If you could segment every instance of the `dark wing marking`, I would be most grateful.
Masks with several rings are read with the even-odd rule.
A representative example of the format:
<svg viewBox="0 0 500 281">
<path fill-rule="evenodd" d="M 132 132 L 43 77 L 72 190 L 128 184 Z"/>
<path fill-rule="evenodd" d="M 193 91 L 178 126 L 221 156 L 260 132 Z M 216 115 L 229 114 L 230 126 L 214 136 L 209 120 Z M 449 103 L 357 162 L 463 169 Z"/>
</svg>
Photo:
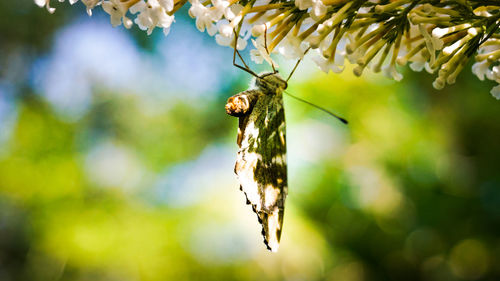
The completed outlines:
<svg viewBox="0 0 500 281">
<path fill-rule="evenodd" d="M 235 98 L 250 101 L 249 109 L 244 114 L 239 116 L 238 144 L 239 148 L 235 169 L 240 183 L 240 188 L 245 194 L 248 202 L 252 207 L 262 225 L 262 232 L 266 246 L 273 252 L 278 250 L 283 223 L 284 205 L 287 193 L 287 178 L 285 120 L 282 93 L 272 93 L 266 94 L 260 90 L 252 90 L 241 93 L 230 98 Z"/>
</svg>

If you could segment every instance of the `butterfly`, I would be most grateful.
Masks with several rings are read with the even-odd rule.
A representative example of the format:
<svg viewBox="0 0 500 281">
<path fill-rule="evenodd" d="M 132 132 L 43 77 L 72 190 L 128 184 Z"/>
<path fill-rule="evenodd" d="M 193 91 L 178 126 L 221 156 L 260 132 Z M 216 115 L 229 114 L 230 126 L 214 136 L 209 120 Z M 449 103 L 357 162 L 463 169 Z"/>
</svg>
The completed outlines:
<svg viewBox="0 0 500 281">
<path fill-rule="evenodd" d="M 287 82 L 276 73 L 267 73 L 256 77 L 253 88 L 235 95 L 229 98 L 225 107 L 228 114 L 239 118 L 239 123 L 237 141 L 239 147 L 236 164 L 234 170 L 240 183 L 240 188 L 246 196 L 247 204 L 251 204 L 253 211 L 257 214 L 258 220 L 262 227 L 262 234 L 264 238 L 264 242 L 268 249 L 274 252 L 278 250 L 282 230 L 285 204 L 287 193 L 286 127 L 283 100 L 283 92 L 287 86 Z"/>
<path fill-rule="evenodd" d="M 247 204 L 251 205 L 262 227 L 262 233 L 265 244 L 270 251 L 277 252 L 282 234 L 285 203 L 288 191 L 286 145 L 286 126 L 283 99 L 283 94 L 288 85 L 288 81 L 298 66 L 302 59 L 298 60 L 295 66 L 286 80 L 281 77 L 271 61 L 273 72 L 258 75 L 249 68 L 236 48 L 236 39 L 234 42 L 233 65 L 249 73 L 255 77 L 253 85 L 250 89 L 237 94 L 229 98 L 225 107 L 227 114 L 239 118 L 237 141 L 239 148 L 237 155 L 237 159 L 234 170 L 240 183 L 240 190 L 244 192 Z M 346 120 L 322 108 L 287 93 L 290 96 L 323 110 L 347 124 Z M 245 66 L 236 64 L 236 53 Z M 264 39 L 264 46 L 268 56 L 267 43 Z M 266 38 L 267 28 L 264 37 Z"/>
</svg>

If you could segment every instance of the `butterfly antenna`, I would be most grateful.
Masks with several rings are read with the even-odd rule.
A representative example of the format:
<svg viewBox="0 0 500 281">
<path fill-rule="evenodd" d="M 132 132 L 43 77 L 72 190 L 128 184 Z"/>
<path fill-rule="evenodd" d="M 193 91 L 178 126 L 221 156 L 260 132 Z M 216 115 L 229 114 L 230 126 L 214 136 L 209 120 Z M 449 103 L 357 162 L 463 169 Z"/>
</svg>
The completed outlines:
<svg viewBox="0 0 500 281">
<path fill-rule="evenodd" d="M 286 80 L 287 83 L 292 76 L 295 71 L 300 63 L 303 59 L 303 57 L 299 59 L 295 65 L 291 72 Z M 310 49 L 312 47 L 310 47 L 306 49 L 303 55 L 304 57 Z"/>
<path fill-rule="evenodd" d="M 302 99 L 289 93 L 286 91 L 284 91 L 287 95 L 299 101 L 303 102 L 320 110 L 334 117 L 343 123 L 347 125 L 348 123 L 349 122 L 345 119 L 341 117 L 326 109 L 312 103 Z"/>
<path fill-rule="evenodd" d="M 234 34 L 234 44 L 233 49 L 234 47 L 233 58 L 233 65 L 258 78 L 259 77 L 256 73 L 251 70 L 245 62 L 243 58 L 237 49 L 237 45 L 238 35 L 241 26 L 238 27 L 238 33 L 235 29 L 233 30 Z M 244 65 L 245 67 L 242 66 L 236 63 L 236 55 L 238 55 L 238 56 Z"/>
<path fill-rule="evenodd" d="M 266 51 L 269 56 L 270 56 L 270 53 L 267 46 L 267 24 L 264 24 L 265 28 L 264 35 L 264 46 Z M 271 59 L 271 64 L 273 71 L 273 73 L 277 73 L 277 72 L 274 65 L 273 61 Z"/>
</svg>

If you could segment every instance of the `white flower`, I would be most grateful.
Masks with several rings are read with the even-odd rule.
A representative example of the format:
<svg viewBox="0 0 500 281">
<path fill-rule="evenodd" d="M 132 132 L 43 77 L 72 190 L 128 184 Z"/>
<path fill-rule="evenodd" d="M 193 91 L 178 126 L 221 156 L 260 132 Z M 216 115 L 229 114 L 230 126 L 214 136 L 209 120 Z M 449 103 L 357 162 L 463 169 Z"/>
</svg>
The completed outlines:
<svg viewBox="0 0 500 281">
<path fill-rule="evenodd" d="M 326 14 L 327 10 L 327 6 L 325 6 L 322 1 L 323 0 L 311 0 L 312 2 L 312 9 L 310 13 L 312 19 L 317 20 L 315 21 L 319 20 Z"/>
<path fill-rule="evenodd" d="M 82 0 L 82 4 L 83 2 L 85 6 L 86 6 L 88 15 L 91 16 L 92 14 L 92 9 L 96 6 L 101 4 L 102 0 Z"/>
<path fill-rule="evenodd" d="M 489 70 L 490 64 L 487 60 L 485 60 L 481 62 L 477 62 L 472 65 L 472 72 L 483 82 L 486 75 Z"/>
<path fill-rule="evenodd" d="M 189 2 L 191 2 L 191 6 L 188 12 L 191 17 L 194 18 L 198 17 L 198 16 L 208 12 L 208 8 L 207 8 L 203 5 L 197 0 L 193 0 Z"/>
<path fill-rule="evenodd" d="M 173 10 L 174 6 L 174 1 L 172 0 L 158 0 L 160 5 L 168 12 L 171 12 Z"/>
<path fill-rule="evenodd" d="M 135 13 L 140 12 L 134 22 L 143 30 L 147 30 L 147 34 L 150 35 L 155 27 L 163 28 L 164 33 L 168 34 L 170 26 L 174 20 L 174 16 L 168 15 L 166 9 L 162 6 L 158 0 L 148 0 L 147 4 L 142 1 L 131 7 L 130 12 Z"/>
<path fill-rule="evenodd" d="M 244 7 L 240 4 L 233 4 L 224 10 L 224 16 L 227 20 L 231 21 L 242 11 Z"/>
<path fill-rule="evenodd" d="M 413 71 L 420 72 L 421 72 L 425 67 L 427 71 L 426 65 L 430 65 L 428 63 L 429 56 L 428 55 L 424 56 L 422 52 L 419 52 L 417 55 L 413 56 L 410 60 L 411 62 L 409 66 Z"/>
<path fill-rule="evenodd" d="M 396 68 L 394 64 L 388 64 L 390 65 L 386 65 L 383 69 L 383 72 L 385 76 L 393 79 L 397 81 L 401 81 L 403 77 L 403 76 L 401 73 L 397 72 Z"/>
<path fill-rule="evenodd" d="M 231 37 L 234 32 L 233 26 L 229 23 L 223 23 L 219 25 L 219 32 L 222 36 L 227 37 Z"/>
<path fill-rule="evenodd" d="M 496 85 L 498 86 L 493 87 L 490 92 L 494 98 L 495 97 L 498 100 L 500 100 L 500 85 Z"/>
<path fill-rule="evenodd" d="M 191 7 L 189 11 L 190 16 L 196 18 L 196 26 L 200 32 L 204 32 L 206 28 L 208 33 L 212 36 L 217 32 L 217 29 L 213 22 L 215 17 L 217 17 L 216 13 L 219 11 L 213 11 L 206 7 L 197 0 L 193 0 L 191 3 Z M 224 4 L 218 3 L 219 6 Z M 220 20 L 220 15 L 219 17 L 217 20 Z"/>
<path fill-rule="evenodd" d="M 252 61 L 257 62 L 255 63 L 261 64 L 264 60 L 270 64 L 271 66 L 278 67 L 278 65 L 273 61 L 265 47 L 264 42 L 264 37 L 262 36 L 257 38 L 257 40 L 251 39 L 254 46 L 257 48 L 250 51 Z"/>
<path fill-rule="evenodd" d="M 35 4 L 39 6 L 39 7 L 43 7 L 45 6 L 49 13 L 53 13 L 55 12 L 55 8 L 50 7 L 50 0 L 34 0 Z"/>
<path fill-rule="evenodd" d="M 489 80 L 493 80 L 499 83 L 500 83 L 500 68 L 499 66 L 495 66 L 490 70 L 486 72 L 486 76 Z"/>
<path fill-rule="evenodd" d="M 233 33 L 233 29 L 234 31 L 238 25 L 243 18 L 243 14 L 241 13 L 237 15 L 228 23 L 230 24 L 224 23 L 222 23 L 222 21 L 217 22 L 222 24 L 219 25 L 219 31 L 223 36 L 228 37 Z M 248 28 L 249 27 L 245 27 L 245 24 L 243 24 L 243 27 L 246 31 Z"/>
<path fill-rule="evenodd" d="M 432 68 L 431 68 L 430 64 L 427 62 L 424 66 L 426 71 L 430 74 L 432 74 L 437 70 Z"/>
<path fill-rule="evenodd" d="M 234 47 L 234 34 L 230 34 L 232 35 L 228 37 L 226 37 L 220 34 L 217 34 L 215 37 L 217 44 L 224 46 Z M 236 46 L 237 48 L 237 50 L 241 50 L 245 49 L 247 45 L 247 41 L 240 37 L 238 37 Z"/>
<path fill-rule="evenodd" d="M 196 19 L 196 27 L 197 27 L 199 31 L 204 32 L 205 30 L 206 29 L 210 36 L 214 36 L 217 31 L 217 27 L 213 22 L 211 14 L 208 12 L 198 16 Z"/>
<path fill-rule="evenodd" d="M 83 2 L 87 8 L 87 12 L 90 16 L 92 15 L 92 11 L 91 11 L 95 6 L 100 4 L 103 0 L 82 0 L 82 4 Z M 50 13 L 54 13 L 56 9 L 51 7 L 50 6 L 50 0 L 34 0 L 35 4 L 41 7 L 46 7 L 49 12 Z M 71 5 L 75 4 L 79 0 L 68 0 Z M 59 2 L 64 2 L 64 0 L 59 0 Z"/>
<path fill-rule="evenodd" d="M 307 48 L 307 43 L 306 43 L 302 41 L 297 37 L 292 34 L 288 34 L 285 38 L 285 39 L 281 41 L 277 48 L 279 54 L 283 55 L 285 58 L 293 60 L 304 57 L 304 53 Z"/>
<path fill-rule="evenodd" d="M 130 7 L 129 11 L 133 14 L 139 13 L 144 10 L 147 9 L 147 3 L 142 0 L 140 0 L 140 1 L 131 7 Z"/>
<path fill-rule="evenodd" d="M 225 10 L 228 8 L 229 4 L 229 2 L 224 0 L 213 0 L 211 1 L 213 6 L 210 13 L 212 21 L 217 21 L 225 14 Z"/>
<path fill-rule="evenodd" d="M 296 6 L 301 10 L 305 10 L 311 7 L 312 7 L 313 3 L 312 0 L 295 0 L 295 6 Z"/>
<path fill-rule="evenodd" d="M 428 62 L 422 61 L 414 61 L 409 64 L 409 66 L 412 70 L 416 72 L 420 72 L 424 69 L 425 65 Z"/>
<path fill-rule="evenodd" d="M 344 64 L 345 56 L 338 52 L 336 52 L 334 59 L 329 58 L 329 59 L 326 58 L 320 55 L 313 57 L 312 60 L 317 64 L 320 69 L 326 73 L 330 71 L 334 72 L 335 73 L 341 73 L 344 69 Z"/>
<path fill-rule="evenodd" d="M 251 51 L 250 49 L 251 60 L 258 64 L 262 64 L 264 60 L 264 58 L 260 52 L 256 49 L 252 49 Z M 254 41 L 253 38 L 252 41 Z"/>
<path fill-rule="evenodd" d="M 130 28 L 132 25 L 132 21 L 125 16 L 127 12 L 128 9 L 127 2 L 121 2 L 118 0 L 111 0 L 109 1 L 104 1 L 102 4 L 103 10 L 110 15 L 111 19 L 111 24 L 115 27 L 121 24 L 123 19 L 123 24 L 126 28 Z"/>
<path fill-rule="evenodd" d="M 258 37 L 264 34 L 266 30 L 266 24 L 256 24 L 258 25 L 254 25 L 251 29 L 251 32 L 252 36 L 257 37 Z"/>
</svg>

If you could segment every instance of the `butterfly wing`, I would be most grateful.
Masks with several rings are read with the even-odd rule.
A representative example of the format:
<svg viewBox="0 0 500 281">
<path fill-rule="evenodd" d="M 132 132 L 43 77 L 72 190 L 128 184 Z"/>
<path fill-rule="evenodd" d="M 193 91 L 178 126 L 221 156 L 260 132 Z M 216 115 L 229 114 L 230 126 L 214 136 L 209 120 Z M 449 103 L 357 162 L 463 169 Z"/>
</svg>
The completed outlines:
<svg viewBox="0 0 500 281">
<path fill-rule="evenodd" d="M 278 250 L 282 229 L 284 213 L 284 205 L 287 193 L 286 135 L 286 128 L 282 93 L 265 93 L 260 90 L 250 90 L 237 95 L 243 100 L 248 101 L 249 106 L 246 112 L 239 117 L 239 128 L 237 141 L 239 148 L 235 168 L 240 184 L 240 189 L 246 194 L 247 204 L 251 204 L 262 226 L 262 233 L 265 243 L 269 250 L 274 252 Z"/>
</svg>

